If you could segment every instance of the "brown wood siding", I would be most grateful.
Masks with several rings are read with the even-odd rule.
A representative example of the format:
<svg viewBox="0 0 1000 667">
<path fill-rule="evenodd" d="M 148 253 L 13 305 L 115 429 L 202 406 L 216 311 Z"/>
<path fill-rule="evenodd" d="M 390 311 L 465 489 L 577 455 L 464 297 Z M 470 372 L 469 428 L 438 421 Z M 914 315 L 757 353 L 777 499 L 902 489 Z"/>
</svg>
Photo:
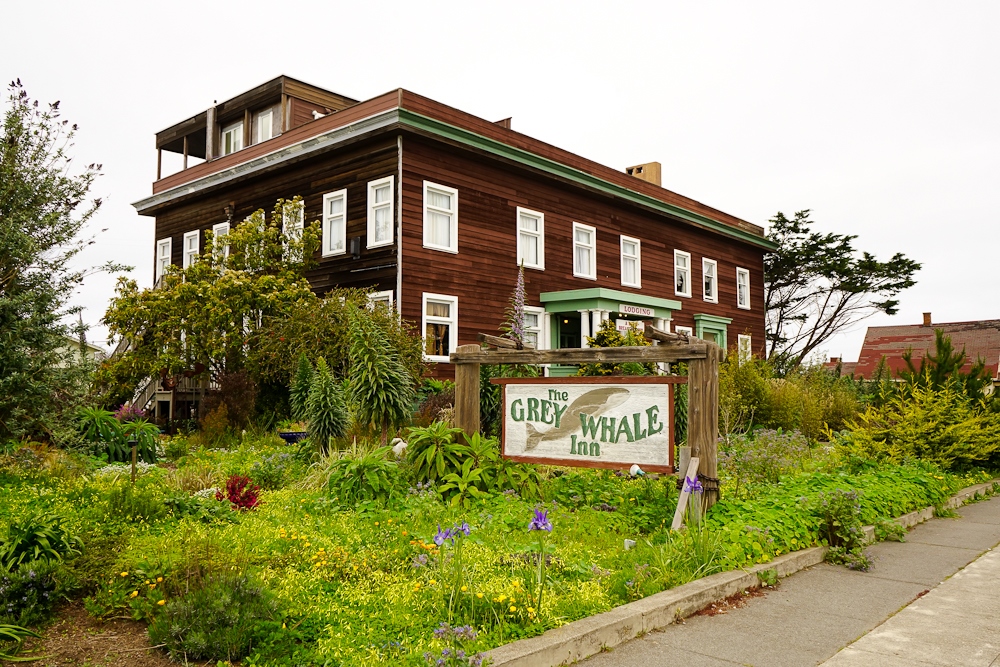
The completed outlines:
<svg viewBox="0 0 1000 667">
<path fill-rule="evenodd" d="M 403 284 L 400 306 L 403 317 L 420 324 L 423 291 L 459 297 L 459 344 L 475 344 L 478 332 L 497 333 L 516 280 L 516 206 L 545 213 L 545 271 L 525 268 L 528 305 L 540 306 L 540 292 L 600 287 L 681 301 L 682 310 L 674 313 L 673 325 L 695 326 L 693 315 L 699 313 L 733 318 L 728 328 L 728 344 L 734 347 L 738 333 L 751 333 L 755 352 L 759 354 L 764 346 L 763 251 L 756 247 L 587 192 L 463 151 L 405 134 L 402 149 Z M 458 255 L 423 248 L 423 180 L 458 189 Z M 573 221 L 597 227 L 597 281 L 572 276 L 572 226 Z M 641 290 L 622 286 L 620 280 L 620 238 L 622 234 L 641 239 Z M 677 297 L 674 292 L 674 249 L 688 251 L 692 257 L 692 298 Z M 706 303 L 701 295 L 703 257 L 718 261 L 718 303 Z M 749 269 L 751 278 L 751 311 L 736 308 L 736 267 Z M 450 365 L 443 365 L 435 372 L 445 377 L 454 373 Z"/>
<path fill-rule="evenodd" d="M 344 126 L 380 112 L 396 107 L 398 103 L 398 93 L 393 92 L 367 101 L 284 133 L 270 140 L 253 145 L 231 154 L 193 166 L 187 169 L 165 177 L 153 183 L 153 195 L 237 165 L 314 136 Z"/>
<path fill-rule="evenodd" d="M 302 100 L 290 98 L 291 116 L 291 128 L 294 129 L 318 119 L 313 118 L 313 111 L 317 111 L 326 116 L 326 109 L 321 105 L 312 103 Z"/>
<path fill-rule="evenodd" d="M 204 249 L 204 232 L 226 220 L 225 207 L 235 201 L 234 225 L 259 209 L 263 209 L 269 217 L 278 198 L 303 197 L 306 223 L 322 220 L 322 198 L 324 194 L 347 188 L 347 227 L 348 251 L 351 237 L 362 237 L 361 257 L 355 261 L 347 254 L 323 259 L 317 251 L 318 266 L 306 273 L 315 291 L 321 294 L 335 286 L 375 288 L 381 290 L 396 290 L 396 271 L 397 249 L 395 245 L 368 250 L 365 241 L 367 234 L 367 182 L 398 173 L 397 139 L 392 136 L 352 147 L 348 150 L 328 154 L 296 165 L 278 173 L 247 180 L 225 190 L 200 197 L 164 211 L 156 216 L 156 240 L 172 237 L 173 264 L 181 265 L 183 234 L 196 229 L 202 230 L 201 248 Z"/>
<path fill-rule="evenodd" d="M 318 109 L 322 111 L 322 107 L 337 111 L 350 107 L 358 103 L 358 101 L 347 97 L 306 84 L 284 76 L 283 81 L 283 92 L 293 98 L 316 104 Z"/>
</svg>

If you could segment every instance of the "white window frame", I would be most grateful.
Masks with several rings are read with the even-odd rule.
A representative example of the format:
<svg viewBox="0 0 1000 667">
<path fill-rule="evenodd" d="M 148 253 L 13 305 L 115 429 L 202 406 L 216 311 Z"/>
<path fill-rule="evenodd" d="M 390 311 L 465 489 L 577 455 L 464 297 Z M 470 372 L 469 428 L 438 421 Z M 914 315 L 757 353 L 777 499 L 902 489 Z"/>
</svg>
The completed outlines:
<svg viewBox="0 0 1000 667">
<path fill-rule="evenodd" d="M 255 127 L 254 142 L 259 144 L 274 137 L 274 108 L 269 108 L 256 114 L 256 122 Z M 268 123 L 268 136 L 262 136 L 263 125 L 262 122 L 266 116 Z"/>
<path fill-rule="evenodd" d="M 739 363 L 741 364 L 752 359 L 752 336 L 747 334 L 739 334 L 737 337 L 737 358 Z"/>
<path fill-rule="evenodd" d="M 449 333 L 449 354 L 456 352 L 458 337 L 458 297 L 455 296 L 423 292 L 422 297 L 422 308 L 421 337 L 423 341 L 426 337 L 427 324 L 447 324 L 452 327 Z M 429 301 L 446 302 L 450 304 L 449 317 L 427 316 L 427 305 Z M 449 355 L 427 355 L 426 350 L 426 341 L 422 346 L 424 360 L 442 363 L 449 363 Z"/>
<path fill-rule="evenodd" d="M 424 180 L 423 185 L 423 247 L 445 252 L 458 254 L 458 189 L 431 182 Z M 431 239 L 432 229 L 430 215 L 432 211 L 449 217 L 449 245 L 434 244 Z M 429 189 L 451 196 L 452 206 L 450 210 L 430 205 L 428 193 Z"/>
<path fill-rule="evenodd" d="M 694 337 L 694 331 L 693 327 L 682 326 L 674 325 L 674 333 L 679 334 L 685 335 L 690 337 Z"/>
<path fill-rule="evenodd" d="M 641 240 L 637 238 L 621 235 L 620 238 L 621 262 L 621 285 L 636 288 L 641 288 Z M 627 259 L 635 262 L 635 282 L 625 282 L 625 267 Z M 631 256 L 626 255 L 625 249 L 626 243 L 635 243 L 635 254 Z"/>
<path fill-rule="evenodd" d="M 544 213 L 520 207 L 516 207 L 516 232 L 517 236 L 516 247 L 518 265 L 522 265 L 526 268 L 541 270 L 545 270 L 544 233 Z M 537 238 L 538 256 L 538 262 L 535 264 L 531 264 L 524 260 L 524 256 L 522 240 L 522 235 L 531 236 Z M 537 231 L 531 230 L 524 230 L 521 226 L 521 220 L 522 216 L 533 218 L 537 220 L 538 226 Z"/>
<path fill-rule="evenodd" d="M 304 227 L 304 202 L 301 200 L 297 201 L 285 201 L 282 206 L 282 230 L 287 240 L 291 238 L 293 231 L 297 233 L 299 240 L 301 240 Z M 299 256 L 289 258 L 293 261 L 300 262 L 304 260 L 301 254 L 301 249 L 298 250 Z M 284 251 L 288 252 L 287 244 Z"/>
<path fill-rule="evenodd" d="M 165 273 L 167 269 L 172 263 L 172 236 L 167 238 L 159 239 L 156 243 L 156 254 L 154 268 L 154 282 L 159 280 Z M 162 252 L 162 248 L 166 248 L 166 253 Z"/>
<path fill-rule="evenodd" d="M 573 222 L 572 231 L 573 275 L 576 277 L 592 280 L 597 280 L 597 231 L 596 227 L 576 222 Z M 577 247 L 584 247 L 589 249 L 591 253 L 590 269 L 589 273 L 584 273 L 579 270 L 577 259 Z M 590 232 L 591 236 L 591 243 L 587 245 L 577 242 L 577 230 L 585 230 Z"/>
<path fill-rule="evenodd" d="M 674 281 L 675 295 L 688 298 L 691 298 L 691 286 L 692 282 L 691 277 L 691 253 L 675 249 L 674 254 Z M 682 291 L 677 288 L 678 278 L 683 272 L 686 278 L 685 282 L 687 287 L 687 291 Z M 686 268 L 681 268 L 678 261 L 679 258 L 684 258 L 686 261 Z"/>
<path fill-rule="evenodd" d="M 367 249 L 392 245 L 394 241 L 395 221 L 395 212 L 394 201 L 395 195 L 394 176 L 389 176 L 368 183 L 367 208 Z M 379 208 L 387 207 L 390 212 L 390 229 L 388 238 L 377 242 L 374 241 L 376 228 L 375 221 L 375 189 L 388 183 L 390 192 L 389 201 L 378 204 Z"/>
<path fill-rule="evenodd" d="M 193 265 L 200 253 L 200 230 L 194 230 L 184 234 L 182 247 L 183 251 L 182 262 L 182 267 L 186 269 Z M 193 248 L 188 245 L 192 238 L 194 242 Z"/>
<path fill-rule="evenodd" d="M 547 349 L 545 337 L 545 310 L 543 307 L 529 306 L 525 306 L 524 310 L 526 314 L 532 314 L 537 316 L 537 325 L 529 327 L 525 321 L 525 333 L 530 332 L 536 334 L 537 338 L 535 349 L 542 350 Z"/>
<path fill-rule="evenodd" d="M 230 231 L 231 227 L 229 222 L 216 223 L 212 228 L 213 236 L 213 250 L 217 255 L 219 251 L 219 239 L 228 235 Z M 227 241 L 222 247 L 222 258 L 229 258 L 229 244 Z"/>
<path fill-rule="evenodd" d="M 737 286 L 737 305 L 739 309 L 751 310 L 750 291 L 750 270 L 738 266 L 736 270 Z M 745 290 L 741 295 L 741 279 L 742 277 Z"/>
<path fill-rule="evenodd" d="M 346 254 L 347 250 L 347 189 L 342 189 L 337 191 L 328 193 L 323 195 L 322 240 L 322 256 L 327 257 Z M 329 214 L 329 202 L 338 199 L 343 199 L 343 210 L 339 217 L 343 218 L 342 234 L 339 239 L 333 239 L 332 234 L 332 219 L 336 217 Z M 335 240 L 340 240 L 341 250 L 333 249 Z"/>
<path fill-rule="evenodd" d="M 702 276 L 703 298 L 705 302 L 718 303 L 719 282 L 718 277 L 718 261 L 711 259 L 703 258 L 702 265 Z M 711 277 L 711 289 L 710 291 L 707 278 Z"/>
<path fill-rule="evenodd" d="M 393 306 L 393 298 L 394 294 L 393 290 L 385 290 L 381 291 L 375 291 L 368 294 L 368 302 L 370 308 L 374 308 L 377 303 L 386 303 L 391 309 Z"/>
<path fill-rule="evenodd" d="M 220 147 L 222 155 L 229 155 L 243 149 L 243 121 L 241 120 L 226 126 L 222 129 L 221 136 Z M 233 138 L 231 142 L 232 150 L 226 150 L 226 140 L 227 134 L 231 134 Z"/>
</svg>

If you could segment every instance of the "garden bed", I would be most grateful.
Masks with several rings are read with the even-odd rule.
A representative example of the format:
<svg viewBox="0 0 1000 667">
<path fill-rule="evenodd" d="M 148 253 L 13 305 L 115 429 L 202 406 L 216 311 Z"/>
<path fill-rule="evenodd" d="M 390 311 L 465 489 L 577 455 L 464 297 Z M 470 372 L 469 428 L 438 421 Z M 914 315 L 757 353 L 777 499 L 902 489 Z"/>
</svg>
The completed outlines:
<svg viewBox="0 0 1000 667">
<path fill-rule="evenodd" d="M 0 522 L 5 525 L 32 510 L 44 509 L 65 517 L 69 529 L 83 538 L 86 548 L 66 566 L 92 615 L 106 618 L 126 616 L 149 620 L 209 572 L 233 572 L 259 583 L 274 601 L 278 615 L 256 627 L 253 648 L 244 665 L 353 664 L 424 664 L 424 651 L 440 651 L 442 644 L 433 634 L 442 622 L 474 625 L 479 635 L 467 648 L 484 651 L 619 607 L 716 571 L 769 563 L 785 554 L 818 544 L 816 517 L 802 500 L 837 488 L 860 491 L 861 512 L 866 523 L 944 502 L 955 491 L 983 477 L 951 475 L 926 466 L 886 466 L 847 471 L 817 462 L 818 471 L 800 473 L 743 499 L 725 499 L 710 512 L 707 524 L 722 542 L 718 560 L 708 568 L 680 557 L 686 545 L 667 529 L 677 496 L 673 480 L 634 479 L 605 471 L 548 471 L 542 485 L 543 500 L 519 498 L 515 493 L 489 494 L 464 506 L 446 503 L 436 491 L 415 487 L 384 506 L 374 502 L 346 505 L 317 486 L 308 469 L 273 439 L 254 441 L 232 451 L 200 450 L 179 458 L 173 471 L 163 466 L 147 467 L 132 490 L 127 475 L 109 470 L 82 476 L 66 458 L 45 453 L 44 472 L 8 461 L 0 482 Z M 236 512 L 210 492 L 191 493 L 235 474 L 243 474 L 269 482 L 256 509 Z M 539 540 L 526 529 L 536 509 L 544 508 L 554 528 L 544 541 L 548 583 L 542 609 L 534 607 Z M 462 586 L 454 585 L 454 543 L 434 544 L 438 529 L 469 524 L 469 537 L 462 537 Z M 625 540 L 635 540 L 635 547 L 625 550 Z"/>
</svg>

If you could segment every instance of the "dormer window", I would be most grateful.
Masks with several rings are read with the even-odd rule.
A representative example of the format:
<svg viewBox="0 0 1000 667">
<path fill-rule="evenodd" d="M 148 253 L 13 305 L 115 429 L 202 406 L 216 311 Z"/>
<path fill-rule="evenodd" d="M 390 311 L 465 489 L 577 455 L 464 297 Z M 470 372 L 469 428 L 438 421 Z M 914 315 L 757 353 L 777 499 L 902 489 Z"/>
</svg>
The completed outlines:
<svg viewBox="0 0 1000 667">
<path fill-rule="evenodd" d="M 222 133 L 222 155 L 227 155 L 238 151 L 243 148 L 243 121 L 232 124 L 223 128 Z"/>
<path fill-rule="evenodd" d="M 268 140 L 273 137 L 273 126 L 274 110 L 271 108 L 261 112 L 256 115 L 255 124 L 256 128 L 254 143 L 260 143 Z"/>
</svg>

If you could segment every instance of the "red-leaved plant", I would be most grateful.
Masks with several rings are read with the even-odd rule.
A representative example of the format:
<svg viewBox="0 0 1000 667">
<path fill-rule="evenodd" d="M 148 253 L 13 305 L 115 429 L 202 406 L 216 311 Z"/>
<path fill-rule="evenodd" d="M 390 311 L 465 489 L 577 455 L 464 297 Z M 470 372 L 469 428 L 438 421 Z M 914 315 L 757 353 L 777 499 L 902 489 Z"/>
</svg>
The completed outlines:
<svg viewBox="0 0 1000 667">
<path fill-rule="evenodd" d="M 260 504 L 259 495 L 260 487 L 252 483 L 251 479 L 247 477 L 239 475 L 232 475 L 228 480 L 226 484 L 225 494 L 221 491 L 217 491 L 216 496 L 217 500 L 228 500 L 231 504 L 233 510 L 247 510 L 254 509 Z"/>
</svg>

